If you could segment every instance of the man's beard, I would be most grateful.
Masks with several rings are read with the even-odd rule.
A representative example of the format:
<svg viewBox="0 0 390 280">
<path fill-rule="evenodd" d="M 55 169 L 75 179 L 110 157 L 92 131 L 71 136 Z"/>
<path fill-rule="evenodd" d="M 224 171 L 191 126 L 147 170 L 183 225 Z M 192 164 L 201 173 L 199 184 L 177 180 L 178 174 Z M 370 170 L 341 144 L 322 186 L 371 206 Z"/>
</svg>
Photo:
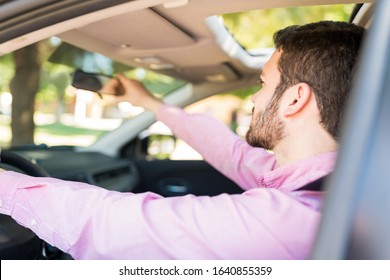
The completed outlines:
<svg viewBox="0 0 390 280">
<path fill-rule="evenodd" d="M 278 110 L 279 106 L 279 98 L 275 99 L 272 99 L 270 103 L 267 106 L 263 113 L 259 113 L 255 116 L 253 113 L 251 122 L 250 127 L 246 135 L 246 139 L 249 144 L 254 147 L 260 147 L 269 150 L 273 150 L 277 143 L 284 138 L 284 125 L 277 115 Z"/>
</svg>

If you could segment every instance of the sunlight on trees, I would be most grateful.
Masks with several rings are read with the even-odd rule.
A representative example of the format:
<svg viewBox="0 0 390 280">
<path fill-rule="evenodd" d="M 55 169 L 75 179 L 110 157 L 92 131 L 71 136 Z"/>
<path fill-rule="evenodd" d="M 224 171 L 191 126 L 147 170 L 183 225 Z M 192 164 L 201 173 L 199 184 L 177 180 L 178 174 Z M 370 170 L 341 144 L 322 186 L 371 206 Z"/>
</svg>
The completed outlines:
<svg viewBox="0 0 390 280">
<path fill-rule="evenodd" d="M 354 5 L 348 5 L 317 6 L 305 7 L 296 7 L 254 11 L 222 15 L 226 26 L 233 35 L 245 48 L 250 49 L 269 47 L 273 47 L 273 34 L 280 29 L 292 25 L 300 25 L 321 20 L 344 21 L 348 21 L 348 20 Z"/>
</svg>

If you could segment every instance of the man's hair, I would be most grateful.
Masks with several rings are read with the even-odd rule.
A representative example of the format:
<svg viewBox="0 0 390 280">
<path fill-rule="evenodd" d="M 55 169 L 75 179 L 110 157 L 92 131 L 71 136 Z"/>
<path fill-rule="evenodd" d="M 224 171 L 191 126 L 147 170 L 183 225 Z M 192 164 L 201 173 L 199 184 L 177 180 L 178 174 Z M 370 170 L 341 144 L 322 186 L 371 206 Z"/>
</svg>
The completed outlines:
<svg viewBox="0 0 390 280">
<path fill-rule="evenodd" d="M 283 29 L 274 34 L 274 40 L 277 49 L 282 51 L 278 66 L 280 72 L 281 80 L 274 93 L 280 95 L 289 87 L 301 82 L 307 83 L 314 91 L 320 114 L 322 126 L 336 139 L 339 137 L 340 121 L 343 115 L 348 94 L 351 90 L 352 82 L 355 71 L 358 55 L 364 32 L 364 28 L 349 23 L 341 22 L 322 21 L 299 26 L 291 26 Z M 274 96 L 277 99 L 281 97 Z"/>
</svg>

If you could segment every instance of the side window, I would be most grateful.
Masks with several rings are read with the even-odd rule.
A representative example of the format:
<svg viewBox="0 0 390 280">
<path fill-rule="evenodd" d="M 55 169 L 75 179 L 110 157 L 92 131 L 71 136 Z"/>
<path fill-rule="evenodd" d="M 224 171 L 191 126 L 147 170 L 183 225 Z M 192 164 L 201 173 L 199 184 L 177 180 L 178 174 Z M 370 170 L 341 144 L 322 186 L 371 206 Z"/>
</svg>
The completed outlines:
<svg viewBox="0 0 390 280">
<path fill-rule="evenodd" d="M 200 113 L 207 114 L 219 120 L 229 127 L 240 136 L 244 138 L 249 126 L 251 115 L 252 105 L 249 98 L 240 98 L 234 95 L 226 94 L 225 95 L 213 96 L 197 102 L 186 107 L 185 110 L 190 113 Z M 146 131 L 144 136 L 148 136 L 147 153 L 150 158 L 160 159 L 183 160 L 199 160 L 203 157 L 185 142 L 184 141 L 173 136 L 169 128 L 161 122 L 158 122 L 154 124 Z"/>
</svg>

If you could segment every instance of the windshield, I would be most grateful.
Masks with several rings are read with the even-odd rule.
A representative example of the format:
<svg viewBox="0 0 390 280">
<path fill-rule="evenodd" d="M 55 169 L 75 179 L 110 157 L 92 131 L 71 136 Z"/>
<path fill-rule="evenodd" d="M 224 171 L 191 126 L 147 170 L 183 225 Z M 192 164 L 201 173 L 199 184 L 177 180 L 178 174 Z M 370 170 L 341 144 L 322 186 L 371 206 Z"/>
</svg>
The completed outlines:
<svg viewBox="0 0 390 280">
<path fill-rule="evenodd" d="M 264 10 L 258 10 L 226 14 L 222 15 L 223 20 L 226 27 L 229 31 L 242 46 L 251 52 L 256 56 L 256 49 L 273 47 L 273 36 L 274 32 L 290 25 L 300 25 L 321 20 L 344 21 L 348 21 L 355 4 L 348 4 L 346 5 L 332 5 L 308 6 L 281 8 L 277 8 Z M 253 32 L 252 26 L 262 26 Z"/>
<path fill-rule="evenodd" d="M 94 92 L 75 88 L 71 84 L 72 73 L 77 69 L 85 71 L 110 75 L 121 73 L 128 77 L 140 80 L 155 96 L 162 97 L 183 86 L 186 82 L 143 68 L 134 68 L 116 62 L 98 53 L 92 53 L 62 42 L 57 38 L 51 38 L 6 55 L 0 58 L 1 67 L 0 71 L 0 128 L 1 138 L 0 147 L 5 148 L 32 145 L 56 146 L 60 145 L 73 146 L 88 146 L 95 142 L 101 135 L 120 126 L 125 119 L 129 119 L 143 112 L 142 108 L 136 107 L 126 102 L 118 102 L 113 96 L 100 96 Z"/>
</svg>

